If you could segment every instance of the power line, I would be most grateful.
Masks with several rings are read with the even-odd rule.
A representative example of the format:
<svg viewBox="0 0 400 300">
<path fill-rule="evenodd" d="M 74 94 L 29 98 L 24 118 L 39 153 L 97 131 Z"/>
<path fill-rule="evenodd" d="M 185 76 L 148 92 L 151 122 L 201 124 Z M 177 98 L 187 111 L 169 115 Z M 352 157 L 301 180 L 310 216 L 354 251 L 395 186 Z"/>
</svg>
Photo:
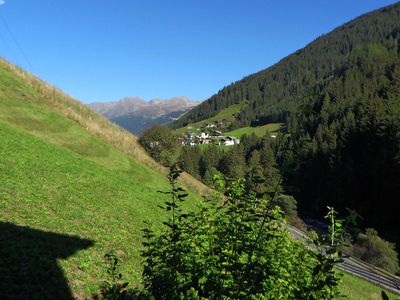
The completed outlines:
<svg viewBox="0 0 400 300">
<path fill-rule="evenodd" d="M 5 19 L 0 15 L 0 19 L 4 25 L 11 38 L 21 53 L 22 57 L 24 58 L 27 63 L 27 64 L 31 70 L 32 72 L 33 70 L 33 68 L 31 63 L 24 51 L 20 44 L 18 42 L 15 36 L 12 32 Z"/>
<path fill-rule="evenodd" d="M 17 53 L 14 53 L 14 49 L 12 49 L 12 48 L 9 44 L 6 37 L 3 34 L 1 30 L 0 33 L 0 39 L 5 47 L 6 48 L 13 54 L 15 55 Z"/>
</svg>

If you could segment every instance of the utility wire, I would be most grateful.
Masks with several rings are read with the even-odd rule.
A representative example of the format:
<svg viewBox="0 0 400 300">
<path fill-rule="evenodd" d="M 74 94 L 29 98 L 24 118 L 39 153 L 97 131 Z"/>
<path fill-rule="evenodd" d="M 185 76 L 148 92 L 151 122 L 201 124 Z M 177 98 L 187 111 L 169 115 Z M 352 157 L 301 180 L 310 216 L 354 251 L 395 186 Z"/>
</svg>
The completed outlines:
<svg viewBox="0 0 400 300">
<path fill-rule="evenodd" d="M 4 31 L 1 27 L 0 34 L 0 39 L 3 43 L 3 44 L 10 52 L 14 52 L 14 51 L 9 44 L 7 40 L 7 38 L 3 33 Z"/>
<path fill-rule="evenodd" d="M 5 19 L 0 15 L 0 19 L 4 25 L 11 38 L 20 52 L 21 52 L 22 57 L 24 58 L 27 63 L 27 64 L 30 69 L 32 73 L 33 69 L 33 68 L 31 63 L 24 51 L 23 49 L 17 40 L 15 36 L 12 32 Z"/>
<path fill-rule="evenodd" d="M 12 48 L 9 44 L 6 38 L 0 30 L 0 39 L 5 48 L 7 48 L 10 52 L 11 53 L 15 55 L 16 55 L 16 54 Z"/>
</svg>

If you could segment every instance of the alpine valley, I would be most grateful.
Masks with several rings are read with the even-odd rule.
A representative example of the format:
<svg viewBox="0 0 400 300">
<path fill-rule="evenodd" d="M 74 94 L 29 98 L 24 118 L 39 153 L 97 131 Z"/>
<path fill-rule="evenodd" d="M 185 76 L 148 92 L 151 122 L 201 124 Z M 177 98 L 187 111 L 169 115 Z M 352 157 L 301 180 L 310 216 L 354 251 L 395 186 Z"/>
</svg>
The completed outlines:
<svg viewBox="0 0 400 300">
<path fill-rule="evenodd" d="M 200 130 L 208 124 L 224 121 L 223 128 L 227 135 L 234 135 L 238 138 L 246 135 L 264 133 L 268 127 L 281 132 L 280 148 L 274 151 L 279 155 L 277 166 L 281 171 L 284 189 L 297 199 L 299 210 L 304 216 L 321 217 L 327 205 L 332 205 L 344 212 L 347 208 L 356 210 L 363 218 L 362 226 L 376 228 L 380 234 L 400 248 L 400 227 L 398 221 L 400 209 L 400 91 L 400 4 L 398 3 L 361 16 L 316 39 L 305 47 L 286 57 L 271 67 L 246 77 L 224 88 L 173 123 L 172 127 L 182 132 Z M 263 160 L 261 142 L 254 139 L 237 147 L 238 156 L 234 159 L 234 166 L 242 171 L 236 173 L 249 178 L 254 166 L 258 168 Z M 192 174 L 204 180 L 205 173 L 197 172 L 203 166 L 191 167 Z M 224 173 L 233 162 L 229 162 L 223 169 L 218 162 L 211 164 Z M 266 181 L 269 175 L 262 166 L 263 177 Z"/>
<path fill-rule="evenodd" d="M 95 111 L 103 115 L 110 120 L 125 129 L 136 135 L 139 135 L 147 128 L 157 124 L 161 125 L 165 125 L 169 124 L 200 103 L 200 102 L 190 100 L 186 97 L 181 96 L 164 100 L 158 99 L 154 99 L 149 101 L 145 101 L 138 97 L 127 97 L 121 100 L 113 102 L 99 102 L 88 104 Z"/>
<path fill-rule="evenodd" d="M 84 104 L 5 59 L 0 58 L 0 299 L 316 299 L 397 299 L 400 292 L 399 266 L 400 230 L 400 2 L 363 15 L 318 38 L 270 67 L 232 83 L 202 103 L 180 96 L 165 100 L 155 99 L 146 101 L 138 97 L 129 97 L 113 102 Z M 135 34 L 135 44 L 158 66 L 164 44 L 157 40 L 160 49 L 153 51 Z M 167 28 L 172 35 L 164 35 L 169 44 L 176 29 L 189 25 L 169 16 L 165 26 L 155 26 L 158 33 Z M 122 9 L 111 14 L 107 4 L 106 14 L 112 24 L 126 12 Z M 80 46 L 64 42 L 77 50 L 75 60 L 90 40 L 87 35 Z M 69 37 L 83 33 L 93 35 L 98 32 L 80 30 L 81 23 Z M 183 59 L 179 52 L 170 57 L 173 64 Z M 101 31 L 101 38 L 112 39 L 113 33 Z M 192 55 L 182 40 L 180 50 Z M 155 16 L 146 25 L 159 25 Z M 2 9 L 13 1 L 0 1 Z M 153 16 L 155 9 L 150 5 L 149 16 Z M 109 57 L 117 57 L 121 52 L 112 52 Z M 268 64 L 257 60 L 261 69 Z M 217 9 L 213 16 L 224 16 Z M 136 4 L 144 11 L 148 5 Z M 103 61 L 95 58 L 100 69 Z M 153 35 L 142 34 L 149 41 Z M 125 26 L 131 36 L 133 28 Z M 164 7 L 175 7 L 169 1 Z M 290 33 L 279 38 L 289 39 Z M 158 85 L 154 79 L 150 87 Z"/>
</svg>

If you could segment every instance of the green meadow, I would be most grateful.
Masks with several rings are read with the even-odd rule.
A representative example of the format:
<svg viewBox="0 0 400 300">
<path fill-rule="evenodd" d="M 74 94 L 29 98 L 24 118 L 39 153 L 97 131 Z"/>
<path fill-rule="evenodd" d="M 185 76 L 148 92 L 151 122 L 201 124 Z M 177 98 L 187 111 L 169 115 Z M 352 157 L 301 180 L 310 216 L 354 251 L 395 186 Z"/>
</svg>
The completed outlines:
<svg viewBox="0 0 400 300">
<path fill-rule="evenodd" d="M 133 140 L 124 144 L 131 145 L 132 155 L 127 155 L 125 147 L 112 145 L 102 133 L 109 131 L 126 138 L 124 133 L 107 122 L 93 113 L 87 111 L 87 118 L 92 120 L 91 126 L 82 127 L 84 123 L 62 113 L 72 106 L 84 119 L 86 108 L 75 103 L 69 103 L 64 99 L 60 102 L 52 103 L 29 84 L 7 67 L 0 66 L 0 221 L 3 227 L 10 224 L 33 230 L 38 230 L 45 235 L 58 234 L 78 237 L 90 242 L 91 246 L 85 248 L 57 261 L 74 296 L 87 299 L 92 293 L 96 293 L 104 277 L 103 257 L 106 252 L 113 250 L 119 254 L 123 262 L 121 271 L 130 282 L 138 284 L 142 268 L 140 253 L 144 221 L 153 223 L 157 229 L 165 216 L 159 206 L 166 200 L 166 196 L 156 191 L 168 191 L 169 185 L 165 176 L 147 166 L 147 161 L 140 161 L 138 154 L 142 150 Z M 4 260 L 2 265 L 12 265 L 18 258 L 16 253 L 1 253 Z M 44 263 L 29 251 L 23 255 L 32 256 L 33 269 L 40 269 Z M 200 197 L 191 195 L 186 202 L 187 207 L 193 208 Z M 16 239 L 8 247 L 19 249 L 23 245 L 23 241 Z M 43 286 L 48 289 L 57 289 L 42 282 Z M 96 124 L 100 128 L 98 133 L 93 133 Z M 67 246 L 60 243 L 59 248 Z M 50 260 L 49 256 L 42 259 Z"/>
<path fill-rule="evenodd" d="M 342 294 L 346 295 L 347 299 L 358 300 L 363 300 L 367 299 L 376 300 L 381 300 L 382 298 L 381 294 L 383 289 L 362 279 L 361 278 L 344 273 L 342 278 L 343 282 L 340 290 Z M 400 299 L 400 295 L 394 294 L 388 291 L 385 291 L 390 300 L 395 300 Z"/>
<path fill-rule="evenodd" d="M 280 132 L 284 131 L 285 125 L 282 123 L 272 123 L 261 126 L 253 127 L 245 127 L 239 128 L 229 132 L 225 133 L 225 135 L 230 136 L 240 137 L 245 134 L 250 135 L 254 133 L 256 135 L 260 137 L 265 135 L 268 131 L 271 134 L 277 134 Z"/>
</svg>

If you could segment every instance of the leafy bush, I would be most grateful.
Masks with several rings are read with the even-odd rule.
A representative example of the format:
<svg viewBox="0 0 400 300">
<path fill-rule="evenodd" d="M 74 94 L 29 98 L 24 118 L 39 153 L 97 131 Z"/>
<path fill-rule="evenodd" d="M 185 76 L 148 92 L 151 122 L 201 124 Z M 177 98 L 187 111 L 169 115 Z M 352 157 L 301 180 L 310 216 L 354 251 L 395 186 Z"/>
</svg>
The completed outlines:
<svg viewBox="0 0 400 300">
<path fill-rule="evenodd" d="M 392 273 L 396 273 L 400 270 L 399 265 L 399 261 L 397 252 L 394 244 L 387 241 L 378 236 L 378 233 L 375 229 L 367 228 L 365 234 L 359 234 L 358 238 L 353 246 L 353 255 L 361 259 L 378 267 L 380 267 Z"/>
<path fill-rule="evenodd" d="M 122 274 L 118 271 L 119 267 L 119 259 L 114 252 L 108 252 L 104 257 L 106 268 L 107 275 L 107 279 L 103 283 L 100 290 L 100 295 L 95 295 L 94 298 L 97 299 L 103 299 L 116 300 L 129 299 L 128 291 L 127 286 L 128 288 L 128 282 L 123 281 Z"/>
<path fill-rule="evenodd" d="M 172 154 L 178 147 L 177 137 L 175 133 L 170 128 L 160 125 L 156 125 L 146 129 L 141 136 L 139 140 L 140 143 L 153 158 L 158 161 L 162 161 L 163 163 L 167 164 L 171 161 Z"/>
<path fill-rule="evenodd" d="M 299 241 L 292 239 L 284 224 L 283 214 L 279 206 L 272 206 L 270 201 L 258 198 L 253 194 L 245 192 L 244 181 L 239 179 L 229 186 L 227 200 L 217 195 L 213 196 L 202 205 L 197 212 L 184 213 L 179 205 L 186 196 L 185 190 L 176 186 L 180 171 L 173 165 L 170 176 L 172 190 L 164 193 L 171 195 L 171 201 L 166 202 L 164 209 L 170 213 L 170 219 L 164 223 L 164 231 L 158 234 L 148 228 L 144 230 L 145 238 L 143 256 L 145 260 L 143 275 L 143 285 L 155 299 L 330 299 L 337 295 L 337 288 L 339 281 L 332 267 L 339 261 L 338 242 L 340 235 L 340 222 L 335 221 L 334 210 L 330 211 L 329 217 L 333 224 L 328 237 L 329 243 L 317 242 L 318 248 L 308 247 Z"/>
<path fill-rule="evenodd" d="M 122 275 L 119 271 L 120 264 L 120 260 L 118 256 L 112 251 L 105 254 L 104 259 L 107 278 L 101 285 L 100 290 L 98 294 L 93 295 L 93 300 L 153 300 L 154 298 L 150 296 L 147 292 L 139 288 L 130 288 L 128 282 L 124 280 Z"/>
<path fill-rule="evenodd" d="M 223 177 L 222 173 L 218 171 L 215 167 L 213 167 L 209 169 L 206 170 L 203 180 L 204 183 L 216 190 L 223 191 L 224 189 L 224 185 L 218 185 L 220 184 L 216 183 L 215 178 L 221 178 Z"/>
</svg>

